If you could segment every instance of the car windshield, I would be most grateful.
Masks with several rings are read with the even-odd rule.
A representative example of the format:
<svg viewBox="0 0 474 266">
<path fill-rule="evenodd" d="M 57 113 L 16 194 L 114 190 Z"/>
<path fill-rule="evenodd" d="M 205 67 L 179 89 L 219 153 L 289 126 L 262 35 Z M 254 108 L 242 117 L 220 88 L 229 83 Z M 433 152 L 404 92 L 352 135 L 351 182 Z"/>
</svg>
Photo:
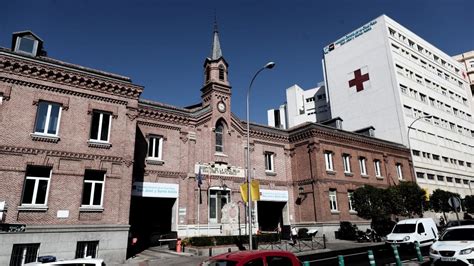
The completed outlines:
<svg viewBox="0 0 474 266">
<path fill-rule="evenodd" d="M 441 236 L 441 241 L 474 241 L 474 228 L 464 228 L 460 229 L 454 229 L 446 231 L 442 237 Z"/>
<path fill-rule="evenodd" d="M 411 233 L 415 232 L 416 224 L 396 224 L 394 228 L 392 233 Z"/>
<path fill-rule="evenodd" d="M 220 259 L 222 260 L 210 260 L 203 262 L 202 266 L 234 266 L 238 263 L 235 261 L 228 260 L 224 260 Z"/>
</svg>

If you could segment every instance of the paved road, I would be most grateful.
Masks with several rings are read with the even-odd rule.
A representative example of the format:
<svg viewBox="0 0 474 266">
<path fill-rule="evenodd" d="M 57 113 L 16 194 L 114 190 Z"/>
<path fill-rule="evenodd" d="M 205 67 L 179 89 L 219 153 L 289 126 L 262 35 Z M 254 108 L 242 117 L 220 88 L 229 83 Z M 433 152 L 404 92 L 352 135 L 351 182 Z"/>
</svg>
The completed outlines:
<svg viewBox="0 0 474 266">
<path fill-rule="evenodd" d="M 311 265 L 316 265 L 320 266 L 327 265 L 338 265 L 338 255 L 343 255 L 344 259 L 345 265 L 350 266 L 365 266 L 370 265 L 368 257 L 367 249 L 362 249 L 358 250 L 354 250 L 349 253 L 343 250 L 332 252 L 299 256 L 301 261 L 309 261 Z M 376 265 L 388 265 L 395 262 L 395 259 L 392 248 L 381 245 L 379 246 L 375 246 L 371 248 L 374 254 Z M 416 253 L 413 251 L 406 251 L 400 250 L 401 261 L 407 260 L 416 259 Z M 426 247 L 422 249 L 422 255 L 427 256 L 430 248 Z"/>
</svg>

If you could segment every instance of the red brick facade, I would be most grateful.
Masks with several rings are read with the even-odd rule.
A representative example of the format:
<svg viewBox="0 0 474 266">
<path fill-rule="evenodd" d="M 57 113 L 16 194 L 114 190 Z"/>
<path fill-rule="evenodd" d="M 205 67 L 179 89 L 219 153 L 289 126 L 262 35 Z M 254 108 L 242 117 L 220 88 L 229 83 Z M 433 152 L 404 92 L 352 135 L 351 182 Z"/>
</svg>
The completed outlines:
<svg viewBox="0 0 474 266">
<path fill-rule="evenodd" d="M 12 247 L 23 236 L 22 243 L 30 243 L 31 234 L 36 234 L 44 252 L 59 253 L 65 258 L 73 256 L 77 241 L 100 241 L 101 256 L 112 262 L 123 261 L 129 222 L 134 233 L 148 236 L 156 230 L 177 231 L 180 236 L 229 233 L 222 224 L 221 204 L 242 201 L 239 186 L 245 182 L 246 123 L 233 114 L 231 108 L 231 89 L 228 79 L 228 64 L 222 57 L 207 59 L 204 66 L 205 82 L 201 90 L 202 102 L 185 109 L 138 98 L 144 88 L 133 84 L 129 78 L 83 68 L 47 58 L 21 55 L 2 48 L 0 52 L 0 95 L 2 99 L 0 107 L 0 201 L 6 201 L 5 223 L 28 225 L 26 233 L 4 233 L 9 237 L 0 247 L 0 262 L 8 262 Z M 343 220 L 361 221 L 354 212 L 349 211 L 347 192 L 365 184 L 385 187 L 398 183 L 396 164 L 401 164 L 404 180 L 412 180 L 408 149 L 401 145 L 317 124 L 306 124 L 286 131 L 256 124 L 250 124 L 251 169 L 262 190 L 262 201 L 257 204 L 256 222 L 271 227 L 278 223 L 320 227 Z M 28 166 L 39 166 L 51 169 L 46 204 L 24 204 L 27 184 Z M 57 103 L 61 109 L 57 137 L 34 134 L 40 102 Z M 99 170 L 105 174 L 102 204 L 83 207 L 86 170 Z M 100 119 L 110 116 L 111 123 L 108 141 L 90 141 L 97 110 L 104 114 Z M 324 154 L 327 150 L 333 153 L 334 171 L 326 171 Z M 331 212 L 329 204 L 329 192 L 336 189 L 338 209 Z M 351 173 L 344 174 L 341 154 L 350 154 Z M 45 237 L 44 232 L 60 235 L 67 234 L 68 241 L 58 241 Z M 367 176 L 361 176 L 358 161 L 361 156 L 366 159 Z M 381 177 L 375 177 L 373 162 L 376 158 L 381 164 Z M 202 171 L 201 204 L 196 178 L 200 167 Z M 244 231 L 245 215 L 244 208 L 238 204 L 241 215 L 240 220 Z M 271 167 L 265 164 L 265 157 L 272 159 Z M 57 252 L 58 245 L 63 247 L 64 253 Z M 144 182 L 141 192 L 139 182 Z M 236 233 L 235 227 L 230 233 Z"/>
</svg>

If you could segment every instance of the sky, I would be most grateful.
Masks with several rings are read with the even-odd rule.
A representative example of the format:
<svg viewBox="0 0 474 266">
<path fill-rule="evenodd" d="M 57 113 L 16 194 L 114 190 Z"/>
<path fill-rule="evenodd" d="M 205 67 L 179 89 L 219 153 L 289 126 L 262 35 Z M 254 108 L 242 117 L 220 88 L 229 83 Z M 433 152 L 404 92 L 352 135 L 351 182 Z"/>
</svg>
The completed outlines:
<svg viewBox="0 0 474 266">
<path fill-rule="evenodd" d="M 257 70 L 270 61 L 276 62 L 275 68 L 261 72 L 253 85 L 250 100 L 250 121 L 262 124 L 267 124 L 267 109 L 276 108 L 285 101 L 285 89 L 295 84 L 305 89 L 313 88 L 323 80 L 321 63 L 323 47 L 384 13 L 449 55 L 454 55 L 474 49 L 474 0 L 334 0 L 330 1 L 276 0 L 243 0 L 239 1 L 189 0 L 132 1 L 80 0 L 71 1 L 53 0 L 10 1 L 4 0 L 0 5 L 0 46 L 11 48 L 11 34 L 16 31 L 31 30 L 42 38 L 49 57 L 84 66 L 130 77 L 134 83 L 145 87 L 142 98 L 181 107 L 189 106 L 200 102 L 200 92 L 204 78 L 203 60 L 210 55 L 214 20 L 217 16 L 221 46 L 224 57 L 229 64 L 229 78 L 232 88 L 232 111 L 243 120 L 246 116 L 246 93 L 251 79 Z"/>
</svg>

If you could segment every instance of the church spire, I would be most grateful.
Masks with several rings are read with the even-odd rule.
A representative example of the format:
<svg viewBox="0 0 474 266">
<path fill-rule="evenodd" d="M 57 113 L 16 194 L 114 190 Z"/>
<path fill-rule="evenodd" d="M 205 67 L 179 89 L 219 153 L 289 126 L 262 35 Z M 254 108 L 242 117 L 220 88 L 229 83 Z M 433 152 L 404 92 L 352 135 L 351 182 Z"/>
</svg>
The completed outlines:
<svg viewBox="0 0 474 266">
<path fill-rule="evenodd" d="M 213 40 L 211 54 L 210 59 L 212 60 L 216 60 L 222 57 L 222 51 L 220 45 L 219 37 L 218 32 L 217 19 L 215 15 L 214 24 Z"/>
</svg>

